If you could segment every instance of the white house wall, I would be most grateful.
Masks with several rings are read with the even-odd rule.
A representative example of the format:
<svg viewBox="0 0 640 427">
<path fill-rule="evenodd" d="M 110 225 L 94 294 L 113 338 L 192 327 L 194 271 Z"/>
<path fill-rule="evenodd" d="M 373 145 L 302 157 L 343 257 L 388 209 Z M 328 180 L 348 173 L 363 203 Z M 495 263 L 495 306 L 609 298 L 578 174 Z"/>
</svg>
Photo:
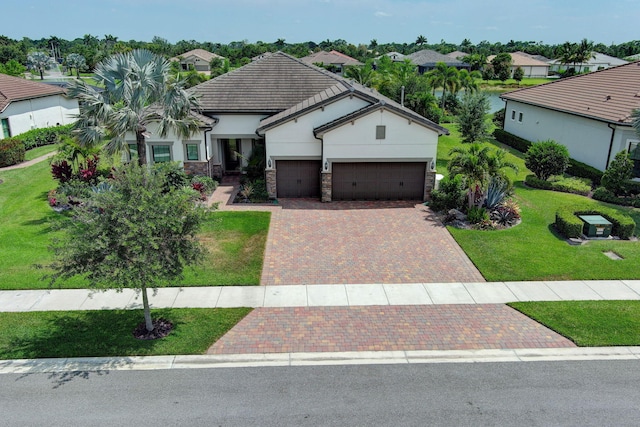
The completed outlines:
<svg viewBox="0 0 640 427">
<path fill-rule="evenodd" d="M 260 121 L 269 116 L 262 114 L 216 114 L 210 116 L 220 120 L 217 124 L 207 135 L 207 143 L 209 156 L 212 160 L 213 164 L 222 164 L 222 160 L 223 154 L 220 139 L 241 139 L 241 145 L 242 165 L 246 166 L 247 160 L 250 156 L 252 152 L 252 140 L 259 138 L 255 132 L 260 125 Z"/>
<path fill-rule="evenodd" d="M 533 106 L 509 100 L 506 105 L 505 122 L 504 129 L 508 132 L 533 142 L 551 139 L 566 146 L 572 158 L 602 170 L 606 168 L 607 160 L 612 134 L 612 130 L 603 122 L 574 115 Z M 523 116 L 522 122 L 518 121 L 520 112 Z M 515 111 L 515 119 L 512 119 L 512 111 Z M 611 156 L 615 155 L 615 150 Z"/>
<path fill-rule="evenodd" d="M 14 101 L 0 114 L 0 118 L 8 118 L 11 132 L 12 135 L 17 135 L 36 128 L 43 128 L 72 123 L 76 121 L 75 117 L 79 112 L 77 100 L 67 98 L 61 95 L 50 96 L 20 101 Z"/>
<path fill-rule="evenodd" d="M 323 157 L 323 165 L 326 160 L 330 165 L 332 161 L 346 162 L 389 161 L 428 161 L 436 159 L 437 151 L 438 133 L 415 122 L 410 123 L 407 119 L 387 110 L 381 110 L 373 112 L 350 123 L 345 124 L 326 133 L 323 137 L 324 148 Z M 382 125 L 386 126 L 384 139 L 376 139 L 376 127 Z"/>
<path fill-rule="evenodd" d="M 322 142 L 314 137 L 313 129 L 336 119 L 344 116 L 371 104 L 355 96 L 345 98 L 312 111 L 304 115 L 266 131 L 265 134 L 267 157 L 275 160 L 291 158 L 302 159 L 320 159 L 322 155 Z"/>
<path fill-rule="evenodd" d="M 148 164 L 153 163 L 151 145 L 169 145 L 171 148 L 171 160 L 179 162 L 183 164 L 186 156 L 184 144 L 188 141 L 190 143 L 198 143 L 198 147 L 199 161 L 207 161 L 206 157 L 204 131 L 200 130 L 188 138 L 182 138 L 177 136 L 173 131 L 169 131 L 164 138 L 159 135 L 157 123 L 152 123 L 147 126 L 147 132 L 150 136 L 146 138 L 146 155 Z M 136 144 L 136 139 L 135 134 L 131 133 L 127 133 L 126 140 L 127 144 Z"/>
</svg>

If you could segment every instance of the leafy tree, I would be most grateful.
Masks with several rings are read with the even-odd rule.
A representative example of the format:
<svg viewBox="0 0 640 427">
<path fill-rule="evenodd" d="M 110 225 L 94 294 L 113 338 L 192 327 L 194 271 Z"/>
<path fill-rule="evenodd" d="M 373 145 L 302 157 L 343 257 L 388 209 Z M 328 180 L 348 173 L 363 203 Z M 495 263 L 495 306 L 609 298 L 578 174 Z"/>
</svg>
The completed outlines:
<svg viewBox="0 0 640 427">
<path fill-rule="evenodd" d="M 581 64 L 579 68 L 578 73 L 582 71 L 582 64 L 587 62 L 595 57 L 593 52 L 594 44 L 586 39 L 582 39 L 580 43 L 576 45 L 574 58 L 575 58 L 576 63 Z"/>
<path fill-rule="evenodd" d="M 487 61 L 487 55 L 480 53 L 475 53 L 464 56 L 461 60 L 466 63 L 470 65 L 472 71 L 477 71 L 482 70 L 485 68 Z"/>
<path fill-rule="evenodd" d="M 620 151 L 616 155 L 614 159 L 604 173 L 601 180 L 601 185 L 613 193 L 617 196 L 623 194 L 625 190 L 625 183 L 633 177 L 633 170 L 634 164 L 630 157 L 628 152 L 624 151 Z"/>
<path fill-rule="evenodd" d="M 138 162 L 142 164 L 146 163 L 146 137 L 148 123 L 157 122 L 160 136 L 165 137 L 170 129 L 185 139 L 198 129 L 198 122 L 190 113 L 192 109 L 197 109 L 197 101 L 192 93 L 186 92 L 183 81 L 175 81 L 169 78 L 169 61 L 146 50 L 135 50 L 131 52 L 114 55 L 99 63 L 95 70 L 95 79 L 106 88 L 102 92 L 98 92 L 82 80 L 71 82 L 68 94 L 80 100 L 80 111 L 79 118 L 74 127 L 81 143 L 88 145 L 96 144 L 107 139 L 106 149 L 109 154 L 128 149 L 124 138 L 129 131 L 136 135 Z"/>
<path fill-rule="evenodd" d="M 459 129 L 462 137 L 462 141 L 466 143 L 471 143 L 486 140 L 489 136 L 489 129 L 490 123 L 485 119 L 490 107 L 489 100 L 486 94 L 481 92 L 479 93 L 465 92 L 462 102 L 459 108 L 459 112 L 457 118 L 459 125 Z"/>
<path fill-rule="evenodd" d="M 27 62 L 29 70 L 35 70 L 39 72 L 41 80 L 45 79 L 44 78 L 44 71 L 51 68 L 54 63 L 50 56 L 44 52 L 34 52 L 29 54 L 27 58 Z"/>
<path fill-rule="evenodd" d="M 72 53 L 66 56 L 66 61 L 67 65 L 71 71 L 74 67 L 76 70 L 76 75 L 79 79 L 79 72 L 80 68 L 86 67 L 86 61 L 85 57 L 77 53 Z"/>
<path fill-rule="evenodd" d="M 512 59 L 511 55 L 507 53 L 500 53 L 491 60 L 491 64 L 496 77 L 503 82 L 509 79 L 511 75 L 511 71 Z"/>
<path fill-rule="evenodd" d="M 513 75 L 513 79 L 520 83 L 524 77 L 524 70 L 521 68 L 523 67 L 518 66 L 514 71 Z"/>
<path fill-rule="evenodd" d="M 373 83 L 375 75 L 375 71 L 373 68 L 373 60 L 369 59 L 364 65 L 360 66 L 347 66 L 344 73 L 345 77 L 352 79 L 358 83 L 365 86 L 370 87 Z"/>
<path fill-rule="evenodd" d="M 534 173 L 536 177 L 542 180 L 546 180 L 553 175 L 562 175 L 568 166 L 569 162 L 569 153 L 566 147 L 552 140 L 539 141 L 531 145 L 525 154 L 525 166 Z"/>
<path fill-rule="evenodd" d="M 442 100 L 442 104 L 441 108 L 444 109 L 445 101 L 445 96 L 448 88 L 453 93 L 455 93 L 459 83 L 458 74 L 458 70 L 454 67 L 449 67 L 443 62 L 438 62 L 435 68 L 427 73 L 427 76 L 435 94 L 435 88 L 442 87 L 443 89 Z"/>
<path fill-rule="evenodd" d="M 204 210 L 195 203 L 193 191 L 181 188 L 166 191 L 166 175 L 133 163 L 114 171 L 112 180 L 99 191 L 94 191 L 88 199 L 74 208 L 74 215 L 65 229 L 66 233 L 62 239 L 55 240 L 51 248 L 55 256 L 51 278 L 52 282 L 77 276 L 85 278 L 93 289 L 115 289 L 132 288 L 142 294 L 146 331 L 153 331 L 154 327 L 146 290 L 167 284 L 182 277 L 183 267 L 195 263 L 203 256 L 203 250 L 196 238 L 196 234 L 204 217 Z"/>
<path fill-rule="evenodd" d="M 458 73 L 458 88 L 463 89 L 467 92 L 476 92 L 478 89 L 477 79 L 482 78 L 482 74 L 478 71 L 469 71 L 465 69 L 461 69 Z"/>
<path fill-rule="evenodd" d="M 0 73 L 1 73 L 17 77 L 23 76 L 24 72 L 26 71 L 26 67 L 25 67 L 17 61 L 12 59 L 5 64 L 0 64 Z"/>
</svg>

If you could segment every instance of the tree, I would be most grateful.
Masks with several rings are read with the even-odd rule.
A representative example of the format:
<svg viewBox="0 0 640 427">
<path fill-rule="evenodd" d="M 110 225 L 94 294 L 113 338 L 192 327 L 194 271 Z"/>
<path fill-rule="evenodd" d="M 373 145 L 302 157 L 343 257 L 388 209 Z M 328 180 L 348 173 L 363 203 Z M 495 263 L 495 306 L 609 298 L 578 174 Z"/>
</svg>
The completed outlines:
<svg viewBox="0 0 640 427">
<path fill-rule="evenodd" d="M 5 64 L 0 64 L 0 73 L 1 73 L 17 77 L 23 76 L 24 72 L 26 71 L 26 67 L 25 67 L 16 60 L 12 59 Z"/>
<path fill-rule="evenodd" d="M 523 67 L 518 66 L 515 70 L 513 74 L 513 79 L 520 83 L 524 77 L 524 70 L 521 68 Z"/>
<path fill-rule="evenodd" d="M 593 42 L 588 41 L 587 39 L 583 39 L 580 43 L 576 45 L 574 57 L 576 63 L 580 64 L 578 71 L 578 73 L 582 71 L 582 65 L 590 60 L 595 57 L 593 51 Z"/>
<path fill-rule="evenodd" d="M 512 58 L 510 54 L 506 53 L 500 53 L 491 60 L 491 64 L 495 75 L 498 79 L 504 82 L 511 77 L 511 72 Z"/>
<path fill-rule="evenodd" d="M 50 56 L 44 52 L 34 52 L 29 54 L 27 58 L 27 65 L 30 70 L 35 70 L 39 72 L 41 80 L 45 79 L 44 78 L 44 71 L 51 68 L 53 64 L 53 62 Z"/>
<path fill-rule="evenodd" d="M 476 92 L 478 89 L 478 85 L 476 80 L 482 78 L 482 74 L 478 71 L 469 71 L 465 69 L 461 69 L 458 73 L 458 88 L 463 89 L 467 92 Z"/>
<path fill-rule="evenodd" d="M 74 68 L 76 69 L 76 75 L 79 79 L 79 72 L 80 68 L 86 67 L 86 62 L 85 57 L 79 54 L 75 53 L 70 53 L 72 54 L 67 55 L 66 60 L 67 65 L 70 70 Z"/>
<path fill-rule="evenodd" d="M 351 79 L 364 86 L 370 87 L 373 83 L 375 72 L 373 68 L 373 60 L 369 59 L 365 64 L 360 66 L 356 65 L 352 66 L 347 66 L 344 73 L 344 76 Z"/>
<path fill-rule="evenodd" d="M 489 136 L 489 122 L 485 119 L 490 107 L 488 98 L 485 93 L 479 93 L 465 92 L 462 103 L 459 108 L 459 113 L 457 117 L 460 132 L 464 143 L 471 143 L 486 140 Z"/>
<path fill-rule="evenodd" d="M 553 175 L 562 175 L 568 166 L 569 162 L 569 153 L 566 147 L 552 140 L 540 141 L 535 143 L 529 148 L 525 154 L 525 166 L 534 173 L 536 177 L 542 180 L 546 180 Z"/>
<path fill-rule="evenodd" d="M 425 36 L 421 35 L 419 35 L 416 40 L 415 44 L 419 46 L 421 46 L 427 43 L 427 39 Z"/>
<path fill-rule="evenodd" d="M 435 68 L 427 73 L 427 76 L 434 92 L 437 87 L 441 87 L 443 88 L 441 108 L 444 110 L 446 92 L 448 88 L 451 92 L 455 92 L 458 85 L 458 70 L 454 67 L 449 67 L 443 62 L 438 62 Z"/>
<path fill-rule="evenodd" d="M 98 92 L 82 80 L 72 81 L 67 92 L 80 100 L 80 112 L 78 121 L 73 126 L 82 144 L 93 145 L 108 139 L 105 148 L 109 154 L 128 149 L 124 138 L 129 131 L 136 135 L 138 161 L 141 165 L 146 163 L 146 144 L 147 126 L 153 122 L 158 122 L 158 133 L 164 138 L 169 130 L 176 132 L 181 138 L 186 138 L 198 129 L 198 121 L 190 114 L 192 109 L 197 109 L 198 104 L 193 94 L 184 90 L 184 82 L 169 79 L 169 61 L 146 50 L 133 51 L 114 55 L 100 62 L 95 68 L 95 80 L 105 88 L 103 92 Z"/>
<path fill-rule="evenodd" d="M 616 155 L 614 159 L 604 173 L 601 180 L 601 185 L 613 193 L 617 196 L 623 194 L 625 189 L 625 183 L 633 177 L 633 168 L 634 164 L 630 157 L 628 152 L 624 151 L 620 151 Z"/>
<path fill-rule="evenodd" d="M 196 234 L 204 217 L 204 210 L 195 203 L 194 194 L 190 189 L 178 188 L 167 189 L 167 175 L 133 162 L 114 171 L 108 186 L 102 191 L 94 191 L 90 197 L 74 208 L 74 215 L 65 228 L 65 237 L 54 241 L 51 249 L 55 256 L 51 278 L 52 283 L 77 276 L 85 278 L 93 289 L 115 289 L 132 288 L 142 294 L 146 331 L 153 331 L 154 327 L 150 311 L 147 289 L 161 286 L 181 278 L 184 266 L 196 263 L 203 255 L 203 249 L 197 240 Z"/>
</svg>

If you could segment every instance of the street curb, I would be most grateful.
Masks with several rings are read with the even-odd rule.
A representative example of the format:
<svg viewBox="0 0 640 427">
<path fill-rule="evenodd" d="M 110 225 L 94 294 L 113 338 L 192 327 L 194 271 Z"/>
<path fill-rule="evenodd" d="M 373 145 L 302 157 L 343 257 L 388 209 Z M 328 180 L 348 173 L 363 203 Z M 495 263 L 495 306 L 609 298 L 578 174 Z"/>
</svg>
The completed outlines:
<svg viewBox="0 0 640 427">
<path fill-rule="evenodd" d="M 587 348 L 556 348 L 508 349 L 459 350 L 447 351 L 397 351 L 294 353 L 241 354 L 227 355 L 197 355 L 110 357 L 0 360 L 0 374 L 22 374 L 72 372 L 93 372 L 147 370 L 192 369 L 266 367 L 292 367 L 338 365 L 420 364 L 453 363 L 539 362 L 546 361 L 627 360 L 640 359 L 640 347 L 591 347 Z"/>
</svg>

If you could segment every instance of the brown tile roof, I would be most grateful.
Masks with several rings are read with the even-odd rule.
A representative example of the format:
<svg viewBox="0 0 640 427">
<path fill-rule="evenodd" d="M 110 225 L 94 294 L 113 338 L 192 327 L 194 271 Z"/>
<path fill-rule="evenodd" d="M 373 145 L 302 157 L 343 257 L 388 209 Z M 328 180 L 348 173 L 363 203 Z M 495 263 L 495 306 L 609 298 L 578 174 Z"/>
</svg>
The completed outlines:
<svg viewBox="0 0 640 427">
<path fill-rule="evenodd" d="M 312 64 L 318 63 L 327 64 L 338 64 L 346 66 L 355 65 L 363 65 L 363 63 L 349 56 L 337 51 L 333 50 L 329 52 L 323 51 L 317 52 L 299 59 L 305 62 Z"/>
<path fill-rule="evenodd" d="M 631 114 L 634 109 L 640 108 L 640 61 L 629 64 L 564 79 L 541 85 L 509 92 L 501 95 L 501 99 L 515 101 L 591 118 L 602 121 L 621 124 L 631 124 Z"/>
<path fill-rule="evenodd" d="M 190 89 L 199 96 L 200 108 L 203 113 L 254 113 L 271 114 L 280 112 L 333 86 L 340 81 L 340 77 L 318 67 L 308 64 L 281 52 L 278 52 L 253 62 L 233 71 L 198 85 Z"/>
<path fill-rule="evenodd" d="M 412 63 L 418 66 L 433 67 L 439 62 L 443 62 L 449 66 L 460 67 L 469 67 L 466 63 L 433 50 L 424 49 L 406 56 L 405 59 L 410 59 Z"/>
<path fill-rule="evenodd" d="M 549 64 L 534 58 L 531 56 L 517 52 L 513 52 L 508 54 L 512 57 L 512 66 L 528 66 L 549 67 Z M 491 62 L 497 55 L 491 55 L 487 57 L 487 62 Z"/>
<path fill-rule="evenodd" d="M 186 59 L 190 57 L 190 56 L 194 56 L 202 59 L 207 62 L 210 62 L 214 58 L 223 58 L 222 56 L 215 54 L 203 49 L 194 49 L 184 53 L 176 57 L 170 59 L 176 61 L 181 58 Z"/>
<path fill-rule="evenodd" d="M 11 102 L 48 96 L 61 94 L 62 95 L 66 94 L 65 90 L 59 87 L 16 77 L 0 74 L 0 112 L 4 111 Z"/>
</svg>

